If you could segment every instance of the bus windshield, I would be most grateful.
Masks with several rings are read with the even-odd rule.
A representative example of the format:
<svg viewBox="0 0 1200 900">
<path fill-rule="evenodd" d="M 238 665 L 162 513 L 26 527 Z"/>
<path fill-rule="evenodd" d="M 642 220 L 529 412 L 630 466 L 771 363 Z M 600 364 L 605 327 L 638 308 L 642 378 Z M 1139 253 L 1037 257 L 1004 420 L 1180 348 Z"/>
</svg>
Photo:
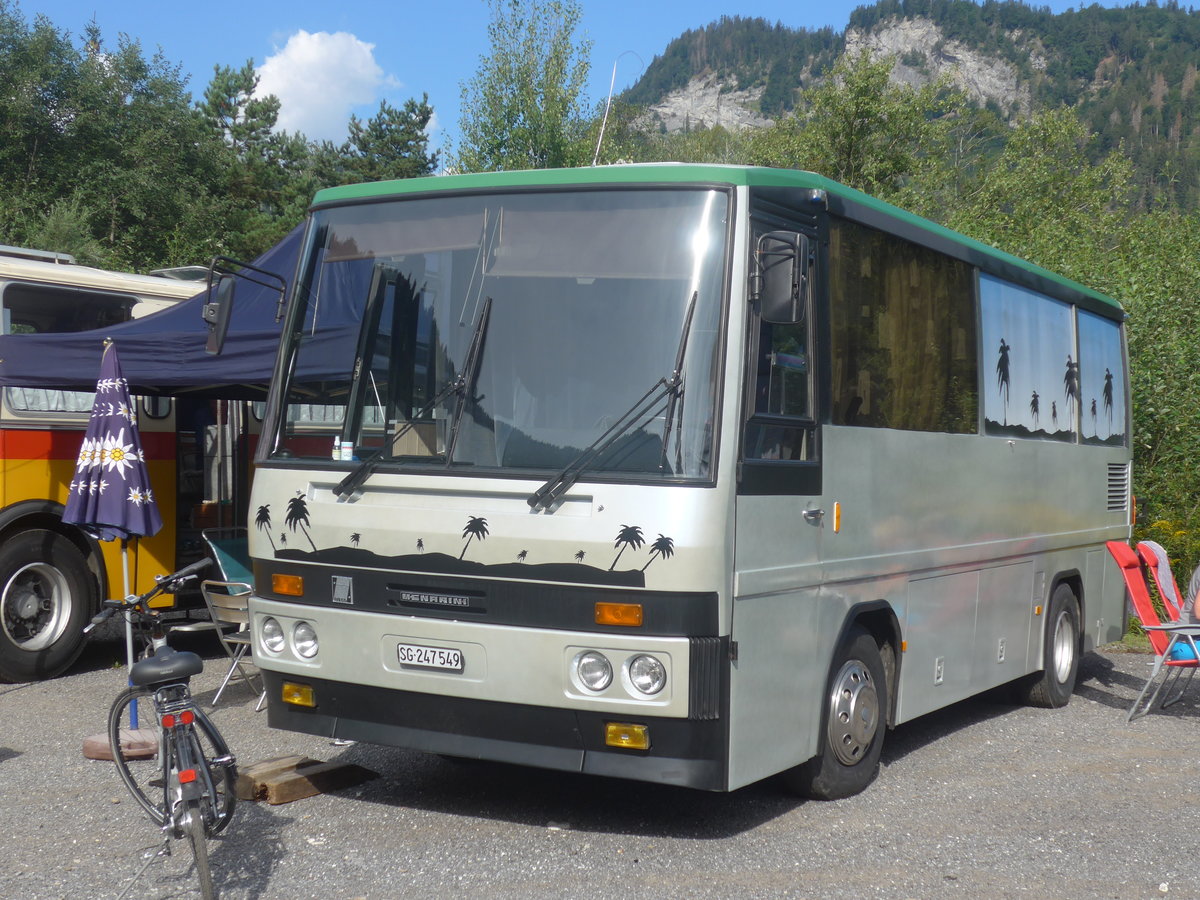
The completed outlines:
<svg viewBox="0 0 1200 900">
<path fill-rule="evenodd" d="M 412 198 L 315 211 L 302 278 L 295 292 L 286 382 L 268 455 L 275 459 L 370 459 L 372 464 L 450 471 L 481 469 L 530 477 L 575 465 L 583 453 L 589 474 L 621 478 L 709 480 L 719 368 L 720 326 L 728 235 L 728 195 L 715 189 L 652 189 L 564 191 Z"/>
</svg>

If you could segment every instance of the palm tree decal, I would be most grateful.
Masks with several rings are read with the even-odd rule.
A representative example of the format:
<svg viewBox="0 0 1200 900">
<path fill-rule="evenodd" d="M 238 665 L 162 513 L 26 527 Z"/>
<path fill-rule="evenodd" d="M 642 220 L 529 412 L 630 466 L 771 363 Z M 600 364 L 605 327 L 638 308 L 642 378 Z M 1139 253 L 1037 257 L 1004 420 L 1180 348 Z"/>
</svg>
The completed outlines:
<svg viewBox="0 0 1200 900">
<path fill-rule="evenodd" d="M 1004 416 L 1004 424 L 1007 425 L 1007 409 L 1009 398 L 1010 378 L 1009 355 L 1011 348 L 1002 337 L 1000 341 L 999 354 L 996 368 L 998 385 L 998 391 L 1003 400 Z"/>
<path fill-rule="evenodd" d="M 269 511 L 270 504 L 266 504 L 258 507 L 255 522 L 257 528 L 266 532 L 267 537 L 271 544 L 273 552 L 277 549 L 273 538 L 270 533 L 271 522 L 270 509 Z"/>
<path fill-rule="evenodd" d="M 290 499 L 288 503 L 288 508 L 285 518 L 285 522 L 293 532 L 299 527 L 309 541 L 315 554 L 317 550 L 306 527 L 309 523 L 307 504 L 302 494 L 298 492 L 296 496 Z"/>
<path fill-rule="evenodd" d="M 1040 409 L 1039 396 L 1038 391 L 1032 391 L 1032 395 L 1029 407 L 1033 418 L 1034 427 L 1038 427 Z"/>
<path fill-rule="evenodd" d="M 486 519 L 481 517 L 470 516 L 461 536 L 467 539 L 464 547 L 460 555 L 459 560 L 463 559 L 472 539 L 477 538 L 481 540 L 485 539 L 488 535 L 488 528 Z"/>
<path fill-rule="evenodd" d="M 585 551 L 581 549 L 582 550 L 577 551 L 573 558 L 579 563 L 582 563 L 585 557 Z"/>
<path fill-rule="evenodd" d="M 613 571 L 622 554 L 626 548 L 632 546 L 635 551 L 644 544 L 644 538 L 640 527 L 634 526 L 622 525 L 613 546 L 621 548 L 608 571 Z"/>
<path fill-rule="evenodd" d="M 361 534 L 356 532 L 350 536 L 350 540 L 353 546 L 357 548 L 359 545 L 361 538 Z"/>
<path fill-rule="evenodd" d="M 287 541 L 286 540 L 286 533 L 281 531 L 280 538 L 280 546 L 286 546 Z"/>
<path fill-rule="evenodd" d="M 416 548 L 420 554 L 424 552 L 424 542 L 422 538 L 418 538 L 416 542 Z"/>
<path fill-rule="evenodd" d="M 1063 379 L 1066 404 L 1068 416 L 1074 421 L 1074 409 L 1079 403 L 1079 365 L 1068 355 Z"/>
<path fill-rule="evenodd" d="M 660 533 L 658 537 L 651 545 L 651 556 L 648 562 L 643 566 L 641 571 L 645 571 L 652 562 L 657 558 L 669 558 L 674 554 L 673 545 L 673 539 L 665 536 Z"/>
<path fill-rule="evenodd" d="M 1106 367 L 1102 396 L 1110 433 L 1112 432 L 1113 408 L 1113 401 L 1114 397 L 1113 388 L 1113 376 L 1110 369 Z"/>
<path fill-rule="evenodd" d="M 522 563 L 526 561 L 528 553 L 528 550 L 523 549 L 519 551 L 516 557 L 517 561 Z"/>
</svg>

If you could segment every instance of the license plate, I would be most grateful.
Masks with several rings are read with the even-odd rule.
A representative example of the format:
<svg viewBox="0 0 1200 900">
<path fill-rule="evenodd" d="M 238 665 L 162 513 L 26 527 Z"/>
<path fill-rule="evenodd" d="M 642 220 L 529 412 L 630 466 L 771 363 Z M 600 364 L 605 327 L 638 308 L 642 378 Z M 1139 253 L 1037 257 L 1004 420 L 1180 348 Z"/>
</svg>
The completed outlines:
<svg viewBox="0 0 1200 900">
<path fill-rule="evenodd" d="M 401 666 L 433 669 L 447 671 L 462 672 L 464 668 L 464 659 L 461 651 L 457 649 L 422 646 L 402 643 L 398 645 L 398 659 Z"/>
</svg>

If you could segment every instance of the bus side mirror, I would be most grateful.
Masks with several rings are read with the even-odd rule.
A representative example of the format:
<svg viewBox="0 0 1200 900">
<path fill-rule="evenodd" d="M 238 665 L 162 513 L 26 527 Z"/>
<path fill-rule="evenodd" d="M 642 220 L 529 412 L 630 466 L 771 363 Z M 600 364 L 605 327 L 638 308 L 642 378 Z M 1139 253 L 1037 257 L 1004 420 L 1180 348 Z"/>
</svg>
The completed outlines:
<svg viewBox="0 0 1200 900">
<path fill-rule="evenodd" d="M 758 301 L 761 319 L 771 324 L 784 325 L 801 323 L 804 319 L 807 299 L 810 245 L 808 236 L 794 232 L 777 231 L 764 234 L 758 239 L 755 255 L 755 270 L 752 299 Z"/>
<path fill-rule="evenodd" d="M 204 303 L 202 311 L 203 318 L 208 327 L 208 335 L 205 350 L 210 355 L 220 354 L 224 344 L 228 330 L 234 298 L 235 276 L 231 274 L 223 274 L 218 277 L 215 291 L 210 291 L 209 299 Z"/>
</svg>

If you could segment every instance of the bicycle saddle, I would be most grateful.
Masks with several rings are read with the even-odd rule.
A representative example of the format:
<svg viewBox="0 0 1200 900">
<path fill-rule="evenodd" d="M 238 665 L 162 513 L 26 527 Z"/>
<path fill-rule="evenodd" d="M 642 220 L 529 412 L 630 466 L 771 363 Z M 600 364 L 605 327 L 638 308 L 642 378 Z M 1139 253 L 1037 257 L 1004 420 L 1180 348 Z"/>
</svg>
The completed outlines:
<svg viewBox="0 0 1200 900">
<path fill-rule="evenodd" d="M 148 657 L 134 664 L 130 671 L 130 680 L 134 685 L 145 686 L 167 682 L 182 681 L 203 671 L 203 662 L 197 654 L 189 651 L 175 651 L 167 647 L 160 650 L 156 655 Z"/>
</svg>

